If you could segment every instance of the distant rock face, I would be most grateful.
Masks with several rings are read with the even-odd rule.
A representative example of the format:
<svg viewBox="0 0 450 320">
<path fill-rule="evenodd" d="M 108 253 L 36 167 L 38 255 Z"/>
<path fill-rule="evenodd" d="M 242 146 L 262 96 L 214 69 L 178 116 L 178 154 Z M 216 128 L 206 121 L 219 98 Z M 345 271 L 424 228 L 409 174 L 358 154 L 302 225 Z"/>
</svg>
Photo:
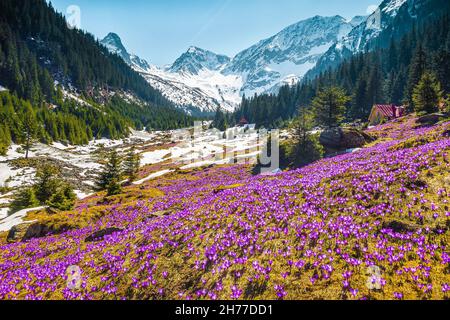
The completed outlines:
<svg viewBox="0 0 450 320">
<path fill-rule="evenodd" d="M 320 57 L 337 41 L 348 34 L 364 17 L 356 17 L 349 22 L 340 16 L 325 17 L 315 16 L 315 17 L 301 21 L 286 28 L 272 37 L 264 40 L 236 55 L 223 71 L 227 74 L 239 74 L 243 76 L 244 84 L 240 92 L 250 95 L 257 93 L 276 91 L 282 84 L 296 84 L 308 70 L 314 67 Z"/>
<path fill-rule="evenodd" d="M 141 73 L 151 85 L 161 91 L 163 95 L 188 113 L 195 115 L 206 114 L 214 114 L 218 107 L 228 111 L 233 111 L 239 104 L 243 95 L 250 95 L 264 93 L 278 93 L 279 88 L 284 85 L 296 85 L 304 74 L 314 66 L 322 54 L 336 42 L 351 31 L 364 17 L 356 17 L 349 21 L 339 16 L 326 17 L 316 16 L 315 17 L 293 24 L 272 37 L 264 40 L 238 54 L 232 60 L 230 57 L 192 46 L 177 59 L 172 65 L 162 68 L 151 65 L 144 60 L 128 53 L 118 35 L 110 33 L 101 42 L 109 51 L 118 55 L 137 71 Z"/>
<path fill-rule="evenodd" d="M 229 57 L 195 47 L 191 47 L 184 53 L 170 66 L 163 68 L 152 65 L 145 60 L 135 55 L 128 53 L 121 40 L 117 34 L 109 33 L 101 42 L 110 52 L 118 55 L 136 71 L 140 73 L 152 87 L 158 90 L 168 99 L 185 112 L 194 116 L 213 115 L 219 107 L 228 111 L 233 111 L 241 100 L 239 93 L 241 85 L 241 79 L 237 76 L 226 76 L 221 74 L 221 69 L 230 61 Z"/>
<path fill-rule="evenodd" d="M 374 12 L 370 16 L 365 19 L 355 19 L 356 27 L 352 30 L 344 37 L 332 45 L 318 60 L 317 65 L 308 72 L 305 77 L 311 79 L 330 68 L 334 68 L 346 59 L 353 55 L 367 50 L 369 51 L 377 47 L 388 47 L 392 39 L 399 39 L 410 30 L 413 24 L 418 24 L 425 19 L 441 15 L 443 11 L 450 7 L 450 2 L 446 0 L 384 0 Z"/>
<path fill-rule="evenodd" d="M 110 52 L 117 55 L 123 59 L 128 65 L 137 67 L 142 70 L 146 70 L 150 68 L 150 64 L 146 61 L 135 55 L 128 53 L 127 49 L 124 46 L 121 39 L 117 34 L 113 33 L 109 33 L 104 39 L 99 42 L 108 49 L 109 53 Z"/>
<path fill-rule="evenodd" d="M 228 56 L 216 54 L 210 51 L 195 47 L 190 47 L 187 51 L 180 56 L 167 70 L 173 73 L 188 73 L 194 75 L 198 75 L 200 71 L 204 70 L 217 71 L 226 65 L 231 60 Z"/>
<path fill-rule="evenodd" d="M 104 45 L 110 52 L 115 54 L 121 57 L 126 63 L 130 64 L 132 63 L 130 55 L 122 43 L 121 39 L 117 34 L 113 33 L 109 33 L 104 39 L 99 42 Z"/>
<path fill-rule="evenodd" d="M 338 150 L 356 148 L 362 148 L 365 144 L 373 141 L 373 138 L 367 134 L 359 130 L 351 128 L 331 128 L 331 129 L 324 130 L 320 136 L 320 143 L 325 147 L 331 149 Z"/>
<path fill-rule="evenodd" d="M 294 85 L 306 78 L 311 79 L 330 68 L 334 68 L 352 55 L 379 47 L 387 47 L 392 39 L 399 39 L 411 30 L 411 26 L 431 17 L 439 15 L 450 6 L 450 1 L 440 0 L 384 0 L 371 16 L 358 16 L 348 21 L 339 15 L 328 17 L 316 16 L 296 23 L 242 51 L 232 58 L 193 46 L 181 55 L 172 65 L 165 67 L 154 66 L 134 55 L 127 52 L 118 35 L 111 33 L 100 42 L 110 51 L 119 55 L 167 98 L 187 113 L 194 115 L 214 114 L 218 107 L 231 112 L 240 104 L 243 95 L 251 96 L 264 93 L 277 94 L 281 86 Z"/>
</svg>

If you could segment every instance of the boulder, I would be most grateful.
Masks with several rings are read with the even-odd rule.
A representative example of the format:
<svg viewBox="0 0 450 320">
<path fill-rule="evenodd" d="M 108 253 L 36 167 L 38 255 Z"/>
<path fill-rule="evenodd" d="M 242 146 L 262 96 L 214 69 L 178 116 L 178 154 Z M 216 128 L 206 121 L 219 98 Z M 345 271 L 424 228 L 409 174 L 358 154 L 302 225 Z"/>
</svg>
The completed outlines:
<svg viewBox="0 0 450 320">
<path fill-rule="evenodd" d="M 43 224 L 39 223 L 27 222 L 14 226 L 9 232 L 7 238 L 7 242 L 11 243 L 30 240 L 32 239 L 39 238 L 43 237 L 50 233 L 51 231 L 49 227 Z"/>
<path fill-rule="evenodd" d="M 342 138 L 343 134 L 343 130 L 340 128 L 331 128 L 323 131 L 320 136 L 320 143 L 324 146 L 334 148 L 339 148 Z"/>
<path fill-rule="evenodd" d="M 49 227 L 43 224 L 39 223 L 35 223 L 31 225 L 30 225 L 26 231 L 26 232 L 22 240 L 23 241 L 31 240 L 31 239 L 44 237 L 44 236 L 48 235 L 51 231 Z"/>
<path fill-rule="evenodd" d="M 354 128 L 331 128 L 323 131 L 320 137 L 320 143 L 325 147 L 329 149 L 338 149 L 336 150 L 345 149 L 343 150 L 349 149 L 360 148 L 367 143 L 374 141 L 374 138 L 364 132 Z"/>
<path fill-rule="evenodd" d="M 30 225 L 30 223 L 23 223 L 12 227 L 8 233 L 7 238 L 7 242 L 10 243 L 18 242 L 22 241 L 22 240 L 26 233 Z"/>
<path fill-rule="evenodd" d="M 432 113 L 434 114 L 429 114 L 419 117 L 416 121 L 417 123 L 422 124 L 426 124 L 431 125 L 435 124 L 440 121 L 446 118 L 447 117 L 443 114 L 439 113 Z"/>
<path fill-rule="evenodd" d="M 123 231 L 123 229 L 112 227 L 110 228 L 108 228 L 100 230 L 87 237 L 85 240 L 85 242 L 97 242 L 103 240 L 105 236 L 106 236 L 119 232 Z"/>
</svg>

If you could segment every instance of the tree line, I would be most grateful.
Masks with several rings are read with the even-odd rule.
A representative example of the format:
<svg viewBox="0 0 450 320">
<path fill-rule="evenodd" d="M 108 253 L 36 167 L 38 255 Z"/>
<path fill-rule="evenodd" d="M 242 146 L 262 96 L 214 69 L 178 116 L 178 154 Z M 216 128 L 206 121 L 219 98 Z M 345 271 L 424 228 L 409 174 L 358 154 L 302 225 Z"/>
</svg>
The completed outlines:
<svg viewBox="0 0 450 320">
<path fill-rule="evenodd" d="M 151 87 L 142 76 L 133 70 L 118 56 L 110 53 L 90 34 L 80 30 L 67 28 L 67 23 L 63 15 L 55 11 L 51 4 L 43 0 L 1 0 L 0 5 L 0 70 L 2 77 L 3 85 L 35 103 L 41 94 L 46 96 L 47 100 L 51 99 L 51 95 L 53 80 L 72 85 L 82 92 L 90 92 L 94 88 L 120 89 L 132 91 L 143 100 L 155 105 L 168 106 L 173 106 L 159 91 Z"/>
<path fill-rule="evenodd" d="M 39 140 L 45 143 L 60 141 L 75 145 L 85 144 L 93 138 L 104 137 L 114 139 L 126 136 L 129 132 L 129 127 L 163 130 L 184 127 L 192 125 L 193 119 L 177 109 L 144 79 L 117 56 L 112 54 L 95 40 L 93 36 L 82 31 L 69 29 L 63 16 L 55 12 L 52 5 L 43 0 L 2 0 L 0 4 L 0 84 L 10 91 L 0 93 L 0 153 L 4 153 L 12 142 L 25 145 L 27 151 L 33 140 Z M 112 92 L 132 92 L 142 103 L 131 102 L 118 95 L 110 97 Z M 64 95 L 63 88 L 76 92 L 85 103 L 81 103 Z"/>
</svg>

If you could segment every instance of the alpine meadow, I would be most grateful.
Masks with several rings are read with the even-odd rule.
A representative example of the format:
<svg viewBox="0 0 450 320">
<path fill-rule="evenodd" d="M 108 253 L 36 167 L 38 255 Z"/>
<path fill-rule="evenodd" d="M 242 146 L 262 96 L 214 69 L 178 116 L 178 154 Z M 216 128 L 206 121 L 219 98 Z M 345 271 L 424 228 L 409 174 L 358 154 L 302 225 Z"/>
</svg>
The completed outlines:
<svg viewBox="0 0 450 320">
<path fill-rule="evenodd" d="M 284 303 L 314 300 L 441 301 L 450 300 L 450 2 L 446 0 L 383 0 L 369 6 L 365 1 L 309 1 L 162 0 L 125 2 L 44 0 L 0 0 L 0 300 L 144 300 L 172 307 L 172 318 L 212 318 L 214 314 L 255 317 L 281 315 Z"/>
</svg>

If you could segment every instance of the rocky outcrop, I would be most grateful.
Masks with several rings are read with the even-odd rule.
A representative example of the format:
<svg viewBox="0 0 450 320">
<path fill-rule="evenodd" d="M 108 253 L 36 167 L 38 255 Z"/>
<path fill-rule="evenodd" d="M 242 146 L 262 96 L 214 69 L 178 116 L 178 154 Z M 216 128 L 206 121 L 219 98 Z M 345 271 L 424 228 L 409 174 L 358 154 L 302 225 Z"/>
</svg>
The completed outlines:
<svg viewBox="0 0 450 320">
<path fill-rule="evenodd" d="M 23 223 L 12 227 L 9 232 L 7 236 L 7 242 L 10 243 L 17 242 L 21 241 L 30 225 L 30 223 Z"/>
<path fill-rule="evenodd" d="M 426 125 L 433 125 L 446 118 L 446 115 L 439 113 L 434 113 L 432 114 L 428 114 L 420 117 L 415 121 L 419 124 Z"/>
<path fill-rule="evenodd" d="M 374 138 L 364 132 L 357 129 L 351 128 L 331 128 L 323 131 L 320 137 L 320 142 L 325 148 L 329 149 L 338 150 L 342 150 L 356 148 L 361 148 L 367 143 L 374 141 Z"/>
<path fill-rule="evenodd" d="M 6 240 L 10 243 L 16 242 L 25 241 L 46 236 L 51 231 L 49 227 L 40 223 L 36 223 L 24 222 L 24 223 L 14 226 L 9 232 Z"/>
</svg>

